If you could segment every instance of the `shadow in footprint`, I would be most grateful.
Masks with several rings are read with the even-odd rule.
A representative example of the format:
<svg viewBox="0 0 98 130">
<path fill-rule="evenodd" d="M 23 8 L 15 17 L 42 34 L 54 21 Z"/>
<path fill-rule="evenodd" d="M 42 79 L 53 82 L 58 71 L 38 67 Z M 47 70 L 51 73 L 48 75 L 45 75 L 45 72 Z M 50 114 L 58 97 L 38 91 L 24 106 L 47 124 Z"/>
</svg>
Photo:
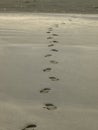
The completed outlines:
<svg viewBox="0 0 98 130">
<path fill-rule="evenodd" d="M 63 22 L 64 23 L 60 23 L 63 25 L 67 24 Z"/>
<path fill-rule="evenodd" d="M 51 51 L 58 52 L 58 50 L 56 49 L 51 49 Z"/>
<path fill-rule="evenodd" d="M 53 69 L 51 68 L 47 68 L 42 70 L 44 71 L 42 72 L 49 72 Z"/>
<path fill-rule="evenodd" d="M 51 88 L 45 88 L 41 90 L 40 89 L 40 93 L 44 93 L 42 94 L 49 93 L 50 92 Z"/>
<path fill-rule="evenodd" d="M 53 43 L 59 43 L 59 42 L 54 40 Z"/>
<path fill-rule="evenodd" d="M 51 34 L 54 36 L 60 36 L 57 34 Z"/>
<path fill-rule="evenodd" d="M 54 77 L 50 77 L 48 78 L 52 81 L 58 81 L 60 79 L 55 77 Z"/>
<path fill-rule="evenodd" d="M 47 37 L 47 39 L 53 39 L 53 37 Z"/>
<path fill-rule="evenodd" d="M 57 24 L 55 24 L 54 27 L 58 28 L 60 26 Z"/>
<path fill-rule="evenodd" d="M 48 33 L 52 33 L 49 31 L 47 32 L 46 33 L 50 34 Z"/>
<path fill-rule="evenodd" d="M 51 28 L 48 28 L 49 31 L 53 31 L 53 28 L 49 27 Z"/>
<path fill-rule="evenodd" d="M 29 0 L 24 0 L 25 5 L 26 4 L 30 4 L 32 2 Z M 34 2 L 36 2 L 35 0 Z"/>
<path fill-rule="evenodd" d="M 54 42 L 50 41 L 48 42 L 52 44 Z"/>
<path fill-rule="evenodd" d="M 42 107 L 48 110 L 56 110 L 58 108 L 56 106 L 50 103 L 46 103 L 45 106 L 46 107 Z"/>
<path fill-rule="evenodd" d="M 54 46 L 54 44 L 50 44 L 50 45 L 47 46 L 50 47 Z"/>
<path fill-rule="evenodd" d="M 35 124 L 31 124 L 29 125 L 28 125 L 24 128 L 21 130 L 33 130 L 38 126 Z"/>
<path fill-rule="evenodd" d="M 54 61 L 56 60 L 51 60 L 50 63 L 54 64 L 58 64 L 60 62 Z"/>
<path fill-rule="evenodd" d="M 47 57 L 45 58 L 50 57 L 53 56 L 51 55 L 53 54 L 48 54 L 43 57 Z"/>
<path fill-rule="evenodd" d="M 72 19 L 69 19 L 69 21 L 72 21 Z"/>
<path fill-rule="evenodd" d="M 94 6 L 93 8 L 97 10 L 98 10 L 98 6 Z"/>
</svg>

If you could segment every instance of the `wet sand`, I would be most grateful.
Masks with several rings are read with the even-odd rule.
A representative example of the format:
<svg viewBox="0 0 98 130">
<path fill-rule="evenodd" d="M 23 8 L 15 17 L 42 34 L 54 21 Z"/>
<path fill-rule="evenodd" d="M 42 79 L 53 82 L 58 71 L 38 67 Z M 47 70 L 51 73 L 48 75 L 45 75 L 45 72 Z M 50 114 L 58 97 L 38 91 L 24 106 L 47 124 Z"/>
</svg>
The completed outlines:
<svg viewBox="0 0 98 130">
<path fill-rule="evenodd" d="M 41 13 L 39 12 L 50 13 L 48 12 L 57 13 L 88 13 L 86 14 L 96 13 L 97 15 L 98 11 L 98 0 L 0 0 L 0 11 L 3 12 L 37 12 Z"/>
<path fill-rule="evenodd" d="M 97 130 L 98 128 L 98 28 L 98 21 L 97 19 L 98 15 L 84 15 L 68 14 L 64 15 L 56 14 L 55 15 L 51 14 L 20 14 L 5 14 L 1 13 L 0 16 L 0 129 L 5 130 L 56 130 L 61 130 Z"/>
</svg>

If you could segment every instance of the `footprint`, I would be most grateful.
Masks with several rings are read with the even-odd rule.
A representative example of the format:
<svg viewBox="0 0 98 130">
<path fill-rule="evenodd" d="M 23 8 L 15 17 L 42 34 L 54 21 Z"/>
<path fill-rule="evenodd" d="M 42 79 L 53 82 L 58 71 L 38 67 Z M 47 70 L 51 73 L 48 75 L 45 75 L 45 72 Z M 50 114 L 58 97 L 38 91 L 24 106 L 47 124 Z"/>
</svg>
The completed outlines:
<svg viewBox="0 0 98 130">
<path fill-rule="evenodd" d="M 51 57 L 52 55 L 53 54 L 48 54 L 43 57 Z"/>
<path fill-rule="evenodd" d="M 60 79 L 55 77 L 50 77 L 48 78 L 52 80 L 50 81 L 58 81 Z"/>
<path fill-rule="evenodd" d="M 50 51 L 58 52 L 58 50 L 57 49 L 53 49 Z"/>
<path fill-rule="evenodd" d="M 47 39 L 53 39 L 53 37 L 47 37 Z"/>
<path fill-rule="evenodd" d="M 67 24 L 63 22 L 62 25 Z"/>
<path fill-rule="evenodd" d="M 28 4 L 29 3 L 31 2 L 29 1 L 24 1 L 24 3 Z"/>
<path fill-rule="evenodd" d="M 54 36 L 60 36 L 57 34 L 51 34 Z"/>
<path fill-rule="evenodd" d="M 45 106 L 46 107 L 42 107 L 48 110 L 56 110 L 58 108 L 56 106 L 50 103 L 46 103 Z"/>
<path fill-rule="evenodd" d="M 49 68 L 47 68 L 42 70 L 45 72 L 49 72 L 53 69 Z"/>
<path fill-rule="evenodd" d="M 54 40 L 53 43 L 59 43 L 59 42 Z"/>
<path fill-rule="evenodd" d="M 51 27 L 47 28 L 50 29 L 54 29 Z"/>
<path fill-rule="evenodd" d="M 55 24 L 54 27 L 58 28 L 60 26 L 57 24 Z"/>
<path fill-rule="evenodd" d="M 93 8 L 98 9 L 98 6 L 94 6 Z"/>
<path fill-rule="evenodd" d="M 53 31 L 53 28 L 49 27 L 51 28 L 48 28 L 49 31 Z"/>
<path fill-rule="evenodd" d="M 72 19 L 69 19 L 69 21 L 72 21 Z"/>
<path fill-rule="evenodd" d="M 45 88 L 41 90 L 40 89 L 40 93 L 49 93 L 51 89 L 52 88 Z"/>
<path fill-rule="evenodd" d="M 54 42 L 50 41 L 48 42 L 52 44 Z"/>
<path fill-rule="evenodd" d="M 24 128 L 21 130 L 33 130 L 38 126 L 35 124 L 31 124 L 29 125 L 28 125 Z"/>
<path fill-rule="evenodd" d="M 47 46 L 50 47 L 54 46 L 54 44 L 50 44 L 50 45 Z"/>
<path fill-rule="evenodd" d="M 54 61 L 56 60 L 51 60 L 50 63 L 54 64 L 58 64 L 60 62 Z"/>
<path fill-rule="evenodd" d="M 49 31 L 47 32 L 46 33 L 50 34 L 48 33 L 52 33 Z"/>
</svg>

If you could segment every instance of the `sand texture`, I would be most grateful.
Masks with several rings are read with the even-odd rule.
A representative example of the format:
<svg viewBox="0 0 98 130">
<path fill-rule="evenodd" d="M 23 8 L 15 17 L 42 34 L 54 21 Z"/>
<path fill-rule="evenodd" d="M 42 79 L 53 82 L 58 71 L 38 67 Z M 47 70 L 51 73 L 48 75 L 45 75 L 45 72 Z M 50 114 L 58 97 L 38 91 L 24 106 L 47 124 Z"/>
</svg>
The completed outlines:
<svg viewBox="0 0 98 130">
<path fill-rule="evenodd" d="M 56 14 L 31 14 L 25 13 L 17 14 L 5 14 L 1 13 L 0 16 L 0 130 L 98 130 L 98 15 L 84 15 L 68 14 L 64 15 Z"/>
<path fill-rule="evenodd" d="M 42 12 L 47 13 L 45 12 L 60 13 L 87 13 L 87 14 L 89 13 L 98 14 L 98 0 L 0 0 L 0 11 L 3 12 L 40 12 L 38 13 Z"/>
</svg>

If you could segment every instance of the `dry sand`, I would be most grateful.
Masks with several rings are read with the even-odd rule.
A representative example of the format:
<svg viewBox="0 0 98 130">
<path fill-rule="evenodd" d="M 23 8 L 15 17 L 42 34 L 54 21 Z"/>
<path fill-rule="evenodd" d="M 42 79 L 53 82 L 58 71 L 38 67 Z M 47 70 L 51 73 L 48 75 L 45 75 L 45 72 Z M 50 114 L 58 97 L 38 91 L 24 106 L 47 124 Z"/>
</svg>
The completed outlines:
<svg viewBox="0 0 98 130">
<path fill-rule="evenodd" d="M 98 28 L 98 15 L 78 15 L 68 14 L 64 15 L 56 14 L 55 15 L 49 14 L 5 14 L 1 13 L 0 16 L 0 130 L 32 130 L 34 127 L 34 130 L 98 130 Z"/>
</svg>

